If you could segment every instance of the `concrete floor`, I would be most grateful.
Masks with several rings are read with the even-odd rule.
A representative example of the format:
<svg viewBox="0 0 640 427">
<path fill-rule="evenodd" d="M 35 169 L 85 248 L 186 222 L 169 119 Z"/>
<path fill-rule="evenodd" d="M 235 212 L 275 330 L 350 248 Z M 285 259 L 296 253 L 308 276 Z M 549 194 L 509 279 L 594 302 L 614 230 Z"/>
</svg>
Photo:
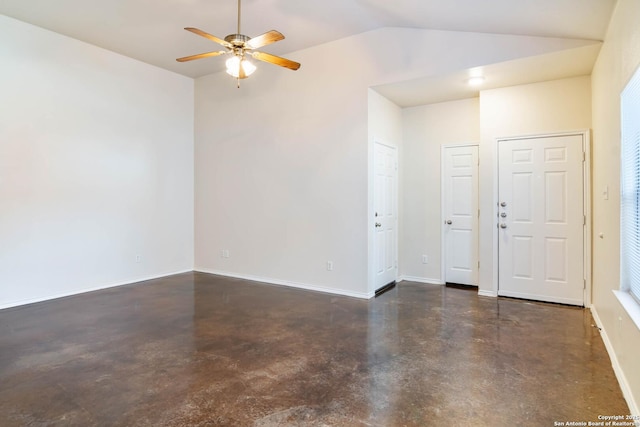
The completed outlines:
<svg viewBox="0 0 640 427">
<path fill-rule="evenodd" d="M 367 301 L 196 273 L 186 274 L 0 311 L 0 426 L 128 426 L 554 426 L 554 422 L 597 421 L 597 416 L 629 413 L 602 341 L 588 310 L 557 305 L 480 297 L 473 291 L 405 282 L 378 298 Z"/>
</svg>

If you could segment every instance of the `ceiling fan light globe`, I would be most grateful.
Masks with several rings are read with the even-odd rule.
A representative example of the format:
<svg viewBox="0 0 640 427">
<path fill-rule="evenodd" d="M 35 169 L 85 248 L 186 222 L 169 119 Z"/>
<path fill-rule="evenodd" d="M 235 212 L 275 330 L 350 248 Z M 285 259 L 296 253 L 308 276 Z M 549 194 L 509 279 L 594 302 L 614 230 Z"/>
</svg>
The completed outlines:
<svg viewBox="0 0 640 427">
<path fill-rule="evenodd" d="M 225 62 L 226 68 L 226 72 L 231 75 L 235 77 L 238 77 L 239 73 L 239 69 L 240 59 L 238 56 L 232 56 Z"/>
<path fill-rule="evenodd" d="M 240 66 L 244 70 L 244 78 L 245 78 L 252 74 L 256 70 L 256 66 L 254 64 L 247 60 L 238 56 L 233 56 L 226 61 L 227 73 L 236 78 L 240 77 Z"/>
<path fill-rule="evenodd" d="M 256 66 L 251 62 L 245 59 L 244 58 L 241 62 L 241 67 L 242 65 L 245 75 L 247 76 L 251 75 L 256 69 Z"/>
</svg>

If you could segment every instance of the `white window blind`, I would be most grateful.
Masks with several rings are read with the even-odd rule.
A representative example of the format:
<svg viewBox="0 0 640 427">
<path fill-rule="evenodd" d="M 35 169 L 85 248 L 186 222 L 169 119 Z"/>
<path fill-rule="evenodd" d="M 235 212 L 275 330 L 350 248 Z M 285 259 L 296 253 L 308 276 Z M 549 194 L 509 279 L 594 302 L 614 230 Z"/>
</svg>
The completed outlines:
<svg viewBox="0 0 640 427">
<path fill-rule="evenodd" d="M 639 67 L 621 94 L 621 231 L 621 289 L 629 292 L 640 302 L 640 69 Z"/>
</svg>

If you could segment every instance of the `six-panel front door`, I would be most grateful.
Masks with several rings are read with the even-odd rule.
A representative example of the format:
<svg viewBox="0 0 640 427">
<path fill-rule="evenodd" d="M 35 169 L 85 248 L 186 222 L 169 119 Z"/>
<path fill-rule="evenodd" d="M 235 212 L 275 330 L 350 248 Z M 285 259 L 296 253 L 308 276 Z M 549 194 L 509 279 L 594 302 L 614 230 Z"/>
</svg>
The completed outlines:
<svg viewBox="0 0 640 427">
<path fill-rule="evenodd" d="M 499 199 L 498 217 L 499 265 L 498 295 L 578 305 L 584 305 L 584 224 L 583 163 L 584 159 L 583 134 L 499 141 L 499 169 L 498 173 Z"/>
</svg>

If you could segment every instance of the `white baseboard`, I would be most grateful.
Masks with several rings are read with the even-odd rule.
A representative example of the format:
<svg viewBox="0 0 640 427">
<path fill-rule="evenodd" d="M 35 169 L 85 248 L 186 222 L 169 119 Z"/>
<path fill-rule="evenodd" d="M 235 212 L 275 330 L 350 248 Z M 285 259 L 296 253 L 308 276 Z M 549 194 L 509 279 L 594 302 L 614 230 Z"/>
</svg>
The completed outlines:
<svg viewBox="0 0 640 427">
<path fill-rule="evenodd" d="M 0 310 L 3 309 L 25 305 L 52 300 L 86 293 L 105 289 L 128 285 L 149 280 L 157 279 L 183 273 L 191 272 L 193 270 L 189 269 L 190 270 L 184 270 L 165 273 L 157 275 L 147 276 L 135 278 L 120 282 L 112 283 L 84 289 L 39 297 L 27 299 L 0 304 Z"/>
<path fill-rule="evenodd" d="M 613 369 L 624 397 L 630 409 L 631 415 L 640 416 L 640 409 L 637 402 L 635 402 L 625 375 L 619 363 L 611 342 L 598 314 L 596 308 L 592 305 L 590 308 L 594 319 L 600 331 L 600 333 L 611 361 Z"/>
<path fill-rule="evenodd" d="M 478 290 L 478 295 L 481 296 L 490 297 L 494 297 L 494 298 L 498 296 L 497 293 L 498 292 L 487 290 Z"/>
<path fill-rule="evenodd" d="M 314 291 L 323 293 L 339 295 L 363 299 L 369 299 L 374 296 L 374 292 L 366 293 L 356 292 L 333 288 L 330 288 L 290 281 L 236 273 L 217 270 L 212 270 L 204 268 L 195 268 L 194 271 L 210 274 L 241 279 L 277 285 Z"/>
<path fill-rule="evenodd" d="M 440 280 L 436 279 L 426 278 L 413 276 L 409 276 L 403 275 L 403 276 L 398 277 L 397 282 L 406 281 L 416 282 L 420 283 L 436 285 L 443 285 L 443 284 Z"/>
</svg>

